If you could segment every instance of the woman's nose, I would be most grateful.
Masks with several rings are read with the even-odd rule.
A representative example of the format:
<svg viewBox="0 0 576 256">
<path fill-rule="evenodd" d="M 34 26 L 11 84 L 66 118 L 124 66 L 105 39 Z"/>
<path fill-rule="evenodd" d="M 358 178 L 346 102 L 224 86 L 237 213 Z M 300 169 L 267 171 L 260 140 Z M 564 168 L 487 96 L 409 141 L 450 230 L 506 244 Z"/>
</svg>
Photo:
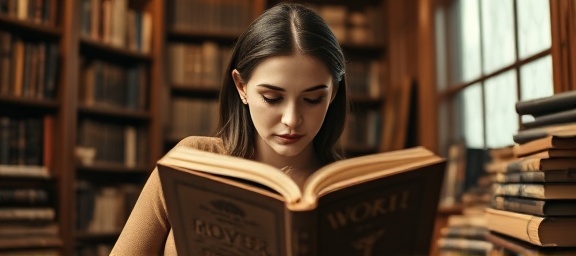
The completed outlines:
<svg viewBox="0 0 576 256">
<path fill-rule="evenodd" d="M 287 126 L 290 127 L 296 127 L 300 125 L 302 121 L 302 117 L 298 109 L 297 104 L 295 104 L 289 103 L 285 108 L 283 112 L 283 114 L 281 122 Z"/>
</svg>

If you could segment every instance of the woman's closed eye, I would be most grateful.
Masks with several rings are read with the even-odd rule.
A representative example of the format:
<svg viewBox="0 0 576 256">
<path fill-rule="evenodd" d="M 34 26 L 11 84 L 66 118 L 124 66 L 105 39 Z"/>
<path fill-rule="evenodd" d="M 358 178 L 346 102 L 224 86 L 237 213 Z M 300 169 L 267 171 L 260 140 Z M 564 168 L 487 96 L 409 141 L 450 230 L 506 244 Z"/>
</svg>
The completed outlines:
<svg viewBox="0 0 576 256">
<path fill-rule="evenodd" d="M 261 95 L 263 100 L 268 104 L 272 104 L 279 103 L 283 98 L 284 97 L 278 96 L 273 96 Z"/>
<path fill-rule="evenodd" d="M 325 96 L 318 96 L 320 97 L 312 98 L 304 98 L 305 101 L 309 103 L 314 105 L 322 103 L 325 98 Z"/>
</svg>

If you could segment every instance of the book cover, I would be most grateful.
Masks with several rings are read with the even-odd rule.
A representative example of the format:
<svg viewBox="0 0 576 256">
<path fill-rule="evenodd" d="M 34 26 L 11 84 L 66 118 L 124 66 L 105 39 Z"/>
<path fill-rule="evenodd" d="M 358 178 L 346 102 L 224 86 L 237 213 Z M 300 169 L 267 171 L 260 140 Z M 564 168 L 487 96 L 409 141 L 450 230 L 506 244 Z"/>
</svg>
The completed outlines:
<svg viewBox="0 0 576 256">
<path fill-rule="evenodd" d="M 576 217 L 543 217 L 532 215 L 494 209 L 492 208 L 486 208 L 486 214 L 488 229 L 506 235 L 528 242 L 535 245 L 546 247 L 561 247 L 576 246 L 576 240 L 573 238 L 576 237 Z"/>
<path fill-rule="evenodd" d="M 528 129 L 519 130 L 516 134 L 513 135 L 513 139 L 515 143 L 521 144 L 529 142 L 538 139 L 546 137 L 550 135 L 553 135 L 558 132 L 562 132 L 568 130 L 576 130 L 576 122 L 572 122 L 570 123 L 550 125 L 547 126 Z"/>
<path fill-rule="evenodd" d="M 514 147 L 514 154 L 519 157 L 527 156 L 541 151 L 545 151 L 551 149 L 567 149 L 576 150 L 576 129 L 572 130 L 568 130 L 556 133 L 545 137 L 528 142 L 520 144 L 516 144 Z"/>
<path fill-rule="evenodd" d="M 576 216 L 576 200 L 547 200 L 528 198 L 502 196 L 494 196 L 490 206 L 495 209 L 517 212 L 541 216 Z"/>
<path fill-rule="evenodd" d="M 569 91 L 565 92 L 559 93 L 546 97 L 543 97 L 535 99 L 520 101 L 515 104 L 516 112 L 520 115 L 531 115 L 535 116 L 535 117 L 557 112 L 564 110 L 576 108 L 576 91 Z"/>
<path fill-rule="evenodd" d="M 175 148 L 157 164 L 178 252 L 184 255 L 361 255 L 406 254 L 427 255 L 429 251 L 444 170 L 445 160 L 421 148 L 354 158 L 334 163 L 315 172 L 301 190 L 288 175 L 277 169 L 254 161 L 183 148 Z"/>
<path fill-rule="evenodd" d="M 563 248 L 559 247 L 543 247 L 537 246 L 532 244 L 512 237 L 497 233 L 493 232 L 489 232 L 485 237 L 487 241 L 493 245 L 493 249 L 490 254 L 495 256 L 498 255 L 513 255 L 536 256 L 563 256 L 576 255 L 576 248 L 570 247 Z"/>
<path fill-rule="evenodd" d="M 576 122 L 576 109 L 571 109 L 552 113 L 535 117 L 534 121 L 526 122 L 521 123 L 522 129 L 527 129 L 546 126 L 550 125 L 561 124 Z"/>
</svg>

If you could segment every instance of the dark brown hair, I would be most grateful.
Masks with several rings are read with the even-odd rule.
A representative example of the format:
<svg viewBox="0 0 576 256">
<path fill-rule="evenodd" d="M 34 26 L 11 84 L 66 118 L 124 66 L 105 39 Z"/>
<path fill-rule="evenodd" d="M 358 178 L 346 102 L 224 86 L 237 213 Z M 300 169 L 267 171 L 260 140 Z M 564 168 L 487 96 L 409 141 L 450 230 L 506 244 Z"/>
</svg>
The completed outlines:
<svg viewBox="0 0 576 256">
<path fill-rule="evenodd" d="M 286 3 L 281 3 L 267 10 L 255 20 L 249 26 L 239 38 L 236 43 L 229 63 L 225 71 L 220 94 L 220 116 L 218 130 L 218 135 L 223 139 L 224 145 L 231 155 L 253 159 L 255 152 L 255 139 L 257 135 L 247 106 L 242 103 L 238 94 L 231 74 L 234 69 L 238 70 L 243 81 L 248 81 L 257 65 L 268 58 L 276 56 L 285 56 L 293 54 L 297 51 L 320 60 L 327 66 L 333 77 L 336 94 L 328 109 L 323 125 L 313 141 L 315 151 L 323 164 L 333 162 L 344 157 L 338 142 L 344 128 L 349 106 L 346 89 L 345 58 L 342 50 L 335 36 L 322 18 L 312 10 L 300 4 Z"/>
</svg>

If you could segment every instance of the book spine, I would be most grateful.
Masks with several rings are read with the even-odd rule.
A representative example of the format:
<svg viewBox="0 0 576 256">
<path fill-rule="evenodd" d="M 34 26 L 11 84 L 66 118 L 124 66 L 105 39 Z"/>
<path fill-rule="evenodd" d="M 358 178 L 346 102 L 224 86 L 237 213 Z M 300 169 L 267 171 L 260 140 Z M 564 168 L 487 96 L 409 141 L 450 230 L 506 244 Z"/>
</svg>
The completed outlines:
<svg viewBox="0 0 576 256">
<path fill-rule="evenodd" d="M 541 169 L 541 163 L 542 159 L 536 158 L 529 158 L 519 161 L 515 161 L 508 164 L 506 168 L 506 172 L 512 172 L 531 171 L 540 171 Z"/>
<path fill-rule="evenodd" d="M 532 214 L 541 216 L 545 215 L 544 208 L 544 201 L 536 200 L 530 200 L 518 198 L 508 197 L 503 197 L 499 196 L 492 199 L 491 206 L 496 209 L 517 212 Z"/>
<path fill-rule="evenodd" d="M 319 255 L 318 246 L 318 235 L 317 231 L 318 227 L 317 213 L 314 211 L 295 211 L 285 214 L 290 217 L 286 229 L 287 249 L 286 255 L 303 256 Z"/>
</svg>

